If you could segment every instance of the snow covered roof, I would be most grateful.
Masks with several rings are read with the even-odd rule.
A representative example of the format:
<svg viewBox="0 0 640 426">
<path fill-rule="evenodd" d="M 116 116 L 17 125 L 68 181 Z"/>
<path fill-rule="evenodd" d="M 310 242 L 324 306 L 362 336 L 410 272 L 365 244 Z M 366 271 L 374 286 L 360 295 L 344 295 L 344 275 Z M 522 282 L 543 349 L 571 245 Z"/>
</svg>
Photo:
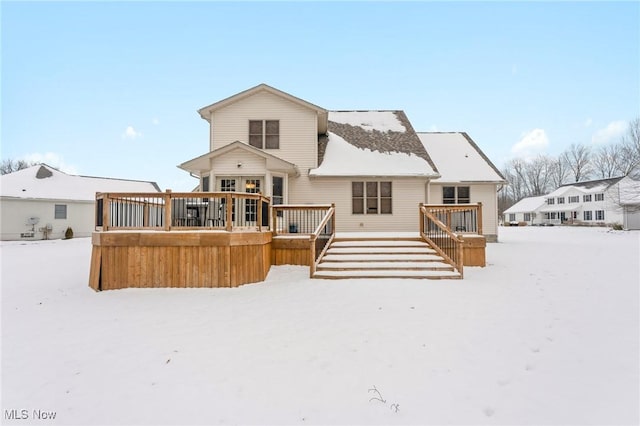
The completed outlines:
<svg viewBox="0 0 640 426">
<path fill-rule="evenodd" d="M 525 198 L 521 200 L 509 208 L 504 211 L 505 214 L 512 213 L 524 213 L 535 212 L 546 204 L 545 196 L 539 196 L 535 197 L 531 197 Z"/>
<path fill-rule="evenodd" d="M 602 179 L 580 182 L 570 183 L 562 185 L 558 188 L 567 187 L 575 187 L 580 188 L 584 190 L 590 190 L 587 192 L 600 192 L 604 191 L 624 178 L 622 177 L 616 177 L 614 178 Z"/>
<path fill-rule="evenodd" d="M 545 196 L 547 198 L 551 198 L 561 196 L 569 192 L 590 193 L 595 192 L 599 192 L 597 191 L 590 191 L 583 187 L 564 185 L 566 186 L 561 186 L 555 190 Z"/>
<path fill-rule="evenodd" d="M 437 182 L 492 182 L 501 183 L 506 181 L 500 172 L 466 133 L 462 132 L 417 132 L 419 138 L 441 175 Z"/>
<path fill-rule="evenodd" d="M 324 160 L 319 167 L 310 171 L 309 176 L 400 176 L 429 177 L 434 175 L 434 171 L 424 159 L 414 154 L 409 154 L 401 152 L 383 152 L 354 146 L 338 135 L 328 132 L 328 141 L 324 155 Z"/>
<path fill-rule="evenodd" d="M 310 171 L 310 176 L 408 176 L 437 177 L 439 173 L 403 111 L 329 111 L 328 133 L 319 137 L 318 144 L 318 168 Z"/>
<path fill-rule="evenodd" d="M 154 182 L 71 175 L 70 175 L 44 164 L 39 164 L 12 173 L 0 176 L 0 196 L 28 199 L 44 199 L 90 201 L 95 200 L 96 192 L 160 192 L 158 185 Z"/>
</svg>

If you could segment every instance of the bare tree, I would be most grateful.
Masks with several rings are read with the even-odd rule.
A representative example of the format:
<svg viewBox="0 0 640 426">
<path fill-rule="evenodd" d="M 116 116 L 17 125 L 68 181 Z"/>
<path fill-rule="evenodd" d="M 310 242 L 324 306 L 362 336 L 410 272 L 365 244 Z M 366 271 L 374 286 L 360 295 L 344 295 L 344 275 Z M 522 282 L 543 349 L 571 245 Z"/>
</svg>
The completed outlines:
<svg viewBox="0 0 640 426">
<path fill-rule="evenodd" d="M 620 161 L 622 154 L 622 144 L 614 144 L 612 145 L 606 145 L 600 146 L 592 156 L 592 161 L 594 173 L 597 177 L 603 179 L 615 177 L 620 174 Z"/>
<path fill-rule="evenodd" d="M 635 178 L 640 178 L 640 117 L 630 121 L 628 131 L 623 137 L 621 143 L 621 151 L 619 163 L 619 169 L 621 174 L 631 176 Z"/>
<path fill-rule="evenodd" d="M 532 160 L 525 163 L 524 166 L 524 171 L 526 180 L 527 196 L 537 196 L 542 195 L 548 192 L 550 184 L 550 173 L 553 166 L 553 160 L 545 155 L 539 155 Z"/>
<path fill-rule="evenodd" d="M 562 155 L 557 158 L 553 160 L 550 169 L 550 183 L 552 188 L 557 188 L 566 183 L 569 173 L 569 169 Z"/>
<path fill-rule="evenodd" d="M 565 151 L 561 154 L 564 162 L 565 162 L 575 182 L 579 182 L 588 179 L 591 172 L 590 150 L 587 146 L 580 144 L 576 144 L 574 143 Z"/>
<path fill-rule="evenodd" d="M 27 168 L 35 164 L 35 163 L 28 162 L 24 160 L 3 159 L 0 163 L 0 174 L 2 175 L 10 173 Z"/>
</svg>

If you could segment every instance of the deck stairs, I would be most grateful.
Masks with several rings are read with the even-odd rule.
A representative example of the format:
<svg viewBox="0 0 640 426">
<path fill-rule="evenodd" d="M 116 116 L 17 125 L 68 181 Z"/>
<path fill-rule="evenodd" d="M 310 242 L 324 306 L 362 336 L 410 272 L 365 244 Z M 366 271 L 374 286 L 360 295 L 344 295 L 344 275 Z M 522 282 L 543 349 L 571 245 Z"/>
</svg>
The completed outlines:
<svg viewBox="0 0 640 426">
<path fill-rule="evenodd" d="M 449 264 L 427 243 L 419 237 L 346 237 L 340 238 L 336 237 L 319 262 L 313 277 L 324 279 L 377 278 L 439 279 L 460 279 L 461 275 Z"/>
</svg>

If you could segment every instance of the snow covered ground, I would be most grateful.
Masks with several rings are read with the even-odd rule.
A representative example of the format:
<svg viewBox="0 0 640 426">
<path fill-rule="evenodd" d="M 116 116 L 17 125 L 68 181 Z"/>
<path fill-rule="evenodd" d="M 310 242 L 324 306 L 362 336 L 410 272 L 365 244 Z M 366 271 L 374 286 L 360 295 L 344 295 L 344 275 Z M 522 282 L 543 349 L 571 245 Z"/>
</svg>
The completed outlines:
<svg viewBox="0 0 640 426">
<path fill-rule="evenodd" d="M 640 234 L 599 229 L 553 227 L 549 228 L 500 228 L 500 243 L 488 245 L 486 268 L 466 268 L 463 281 L 378 280 L 311 281 L 306 267 L 273 267 L 266 282 L 233 289 L 131 289 L 96 293 L 87 287 L 90 252 L 90 239 L 1 243 L 2 329 L 2 424 L 440 424 L 639 424 L 639 330 Z M 55 413 L 54 420 L 37 420 L 44 413 Z"/>
</svg>

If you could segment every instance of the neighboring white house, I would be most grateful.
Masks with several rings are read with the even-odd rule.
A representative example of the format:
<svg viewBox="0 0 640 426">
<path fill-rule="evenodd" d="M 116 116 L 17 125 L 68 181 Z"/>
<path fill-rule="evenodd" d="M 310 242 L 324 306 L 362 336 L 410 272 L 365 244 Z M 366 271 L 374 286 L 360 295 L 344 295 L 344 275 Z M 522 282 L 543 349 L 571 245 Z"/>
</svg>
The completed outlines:
<svg viewBox="0 0 640 426">
<path fill-rule="evenodd" d="M 503 212 L 505 222 L 517 221 L 532 224 L 571 224 L 604 225 L 620 224 L 626 229 L 640 229 L 640 183 L 628 177 L 617 177 L 562 185 L 554 191 L 544 196 L 527 198 L 522 200 Z M 527 212 L 531 221 L 526 219 Z"/>
<path fill-rule="evenodd" d="M 544 214 L 541 214 L 540 210 L 544 207 L 546 207 L 546 196 L 539 196 L 537 197 L 528 197 L 523 199 L 504 211 L 504 220 L 505 224 L 522 223 L 526 223 L 529 225 L 538 225 L 544 223 Z"/>
<path fill-rule="evenodd" d="M 262 84 L 198 110 L 201 117 L 210 123 L 209 152 L 179 165 L 181 169 L 200 177 L 200 191 L 235 191 L 260 192 L 272 198 L 274 204 L 316 204 L 335 203 L 337 231 L 418 231 L 418 203 L 442 203 L 443 186 L 430 187 L 441 176 L 440 165 L 432 158 L 403 111 L 330 111 L 266 85 Z M 466 135 L 463 142 L 448 141 L 444 149 L 457 158 L 463 158 L 466 153 L 487 163 L 481 170 L 493 169 L 491 176 L 471 176 L 469 180 L 453 176 L 445 184 L 452 187 L 479 185 L 467 198 L 458 197 L 457 202 L 483 201 L 484 232 L 493 238 L 497 233 L 497 212 L 496 193 L 498 185 L 504 183 L 504 179 Z M 444 169 L 451 170 L 451 162 L 447 160 L 443 164 Z"/>
<path fill-rule="evenodd" d="M 159 192 L 158 184 L 151 182 L 69 175 L 45 164 L 39 164 L 28 168 L 0 176 L 0 240 L 15 240 L 52 239 L 63 238 L 67 228 L 71 227 L 76 238 L 90 236 L 95 227 L 95 192 Z"/>
</svg>

